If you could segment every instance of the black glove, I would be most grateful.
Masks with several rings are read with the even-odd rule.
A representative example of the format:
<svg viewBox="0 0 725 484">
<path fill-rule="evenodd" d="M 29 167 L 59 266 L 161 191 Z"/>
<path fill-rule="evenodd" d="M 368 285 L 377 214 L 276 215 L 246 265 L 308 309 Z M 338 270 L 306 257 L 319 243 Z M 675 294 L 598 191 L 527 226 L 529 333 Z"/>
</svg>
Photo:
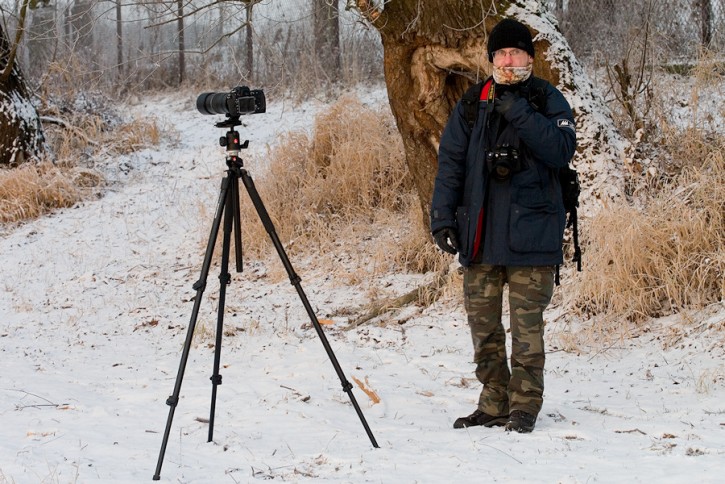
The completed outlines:
<svg viewBox="0 0 725 484">
<path fill-rule="evenodd" d="M 449 228 L 444 228 L 435 232 L 433 235 L 435 242 L 438 247 L 445 252 L 456 255 L 458 249 L 457 244 L 457 233 L 455 229 Z"/>
<path fill-rule="evenodd" d="M 494 105 L 495 110 L 502 116 L 507 119 L 507 114 L 515 103 L 523 100 L 517 92 L 511 91 L 505 91 L 499 99 L 495 100 Z"/>
</svg>

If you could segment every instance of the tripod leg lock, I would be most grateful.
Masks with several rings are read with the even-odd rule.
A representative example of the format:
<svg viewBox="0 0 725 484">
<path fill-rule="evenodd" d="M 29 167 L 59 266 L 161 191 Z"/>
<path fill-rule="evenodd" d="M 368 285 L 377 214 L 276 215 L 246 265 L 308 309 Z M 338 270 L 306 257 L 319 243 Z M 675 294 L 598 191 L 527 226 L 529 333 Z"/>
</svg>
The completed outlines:
<svg viewBox="0 0 725 484">
<path fill-rule="evenodd" d="M 200 290 L 203 292 L 206 286 L 206 281 L 204 280 L 199 280 L 192 286 L 194 290 L 198 291 Z"/>
<path fill-rule="evenodd" d="M 175 407 L 177 404 L 179 400 L 179 398 L 172 395 L 167 399 L 166 403 L 168 406 Z"/>
<path fill-rule="evenodd" d="M 222 383 L 222 375 L 214 375 L 209 379 L 211 380 L 213 385 L 221 385 Z"/>
<path fill-rule="evenodd" d="M 219 278 L 220 280 L 221 285 L 230 285 L 231 281 L 231 275 L 228 273 L 224 274 L 220 274 Z"/>
<path fill-rule="evenodd" d="M 296 285 L 300 284 L 302 279 L 296 274 L 292 274 L 292 275 L 290 278 L 291 284 L 294 286 L 298 286 Z"/>
<path fill-rule="evenodd" d="M 344 381 L 342 385 L 342 387 L 344 391 L 349 393 L 352 390 L 353 386 L 349 381 Z"/>
</svg>

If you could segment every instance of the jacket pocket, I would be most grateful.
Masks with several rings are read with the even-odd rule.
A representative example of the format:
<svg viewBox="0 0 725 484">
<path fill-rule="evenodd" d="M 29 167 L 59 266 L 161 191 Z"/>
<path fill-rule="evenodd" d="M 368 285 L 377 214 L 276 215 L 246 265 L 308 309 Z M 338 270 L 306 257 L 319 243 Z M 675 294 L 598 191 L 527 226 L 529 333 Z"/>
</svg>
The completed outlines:
<svg viewBox="0 0 725 484">
<path fill-rule="evenodd" d="M 545 202 L 526 205 L 511 203 L 511 216 L 509 229 L 510 241 L 510 249 L 515 252 L 525 253 L 530 252 L 538 253 L 543 252 L 555 252 L 560 250 L 562 244 L 559 218 L 555 205 Z"/>
<path fill-rule="evenodd" d="M 459 254 L 466 257 L 470 254 L 470 243 L 469 238 L 470 228 L 469 230 L 470 222 L 469 210 L 467 206 L 459 206 L 456 213 Z"/>
</svg>

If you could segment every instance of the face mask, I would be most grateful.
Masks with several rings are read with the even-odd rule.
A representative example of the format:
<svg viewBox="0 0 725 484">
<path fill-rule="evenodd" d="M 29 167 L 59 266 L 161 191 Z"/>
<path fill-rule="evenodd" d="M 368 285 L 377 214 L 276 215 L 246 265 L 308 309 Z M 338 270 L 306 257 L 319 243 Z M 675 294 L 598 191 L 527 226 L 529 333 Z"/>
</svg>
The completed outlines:
<svg viewBox="0 0 725 484">
<path fill-rule="evenodd" d="M 531 64 L 525 67 L 493 67 L 493 75 L 494 81 L 498 84 L 510 85 L 522 82 L 528 79 L 532 73 L 533 66 Z"/>
</svg>

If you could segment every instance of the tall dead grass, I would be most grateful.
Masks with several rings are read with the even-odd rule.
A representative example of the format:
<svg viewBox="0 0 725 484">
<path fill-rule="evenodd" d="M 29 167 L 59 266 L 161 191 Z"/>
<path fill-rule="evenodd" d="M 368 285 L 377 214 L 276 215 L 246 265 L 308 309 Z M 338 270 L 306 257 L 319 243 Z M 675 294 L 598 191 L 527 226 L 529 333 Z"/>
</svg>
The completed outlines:
<svg viewBox="0 0 725 484">
<path fill-rule="evenodd" d="M 319 254 L 319 266 L 348 261 L 374 271 L 401 269 L 424 272 L 438 265 L 440 256 L 429 243 L 419 206 L 406 165 L 402 143 L 390 112 L 365 106 L 356 97 L 348 95 L 317 116 L 311 135 L 301 131 L 291 133 L 272 151 L 268 168 L 255 183 L 275 225 L 278 234 L 288 252 L 299 254 Z M 243 225 L 245 249 L 258 256 L 270 250 L 269 239 L 260 222 Z M 242 212 L 254 214 L 254 210 L 246 196 L 242 196 Z M 350 274 L 349 282 L 357 283 L 355 274 Z"/>
<path fill-rule="evenodd" d="M 701 164 L 685 168 L 664 187 L 658 190 L 641 210 L 622 203 L 605 208 L 587 224 L 586 270 L 577 284 L 573 285 L 573 297 L 580 309 L 589 314 L 605 315 L 605 319 L 615 323 L 627 321 L 638 323 L 650 318 L 671 314 L 686 308 L 698 308 L 724 299 L 725 255 L 725 144 L 694 143 L 698 151 L 709 146 Z"/>
<path fill-rule="evenodd" d="M 640 129 L 631 139 L 634 162 L 626 174 L 628 199 L 612 202 L 591 219 L 583 221 L 584 269 L 563 292 L 564 303 L 589 318 L 589 323 L 582 332 L 564 333 L 573 341 L 607 345 L 647 330 L 669 331 L 652 324 L 652 318 L 679 314 L 683 325 L 689 320 L 684 315 L 725 299 L 725 140 L 719 127 L 725 111 L 717 101 L 722 91 L 723 73 L 715 54 L 704 49 L 687 77 L 670 74 L 665 70 L 656 70 L 648 93 L 655 109 L 642 114 L 648 135 L 645 140 Z"/>
<path fill-rule="evenodd" d="M 53 208 L 68 207 L 73 205 L 78 199 L 78 192 L 71 178 L 67 176 L 62 170 L 51 163 L 46 162 L 38 165 L 26 165 L 16 169 L 0 171 L 0 223 L 12 222 L 37 217 Z"/>
<path fill-rule="evenodd" d="M 0 223 L 16 222 L 38 217 L 55 209 L 69 207 L 83 199 L 100 195 L 99 189 L 104 183 L 103 173 L 95 166 L 101 158 L 126 154 L 158 143 L 161 137 L 161 130 L 154 120 L 135 120 L 117 125 L 110 129 L 101 117 L 94 114 L 72 113 L 60 118 L 46 118 L 54 121 L 45 123 L 44 130 L 49 150 L 44 160 L 38 163 L 28 163 L 19 167 L 0 170 Z"/>
</svg>

